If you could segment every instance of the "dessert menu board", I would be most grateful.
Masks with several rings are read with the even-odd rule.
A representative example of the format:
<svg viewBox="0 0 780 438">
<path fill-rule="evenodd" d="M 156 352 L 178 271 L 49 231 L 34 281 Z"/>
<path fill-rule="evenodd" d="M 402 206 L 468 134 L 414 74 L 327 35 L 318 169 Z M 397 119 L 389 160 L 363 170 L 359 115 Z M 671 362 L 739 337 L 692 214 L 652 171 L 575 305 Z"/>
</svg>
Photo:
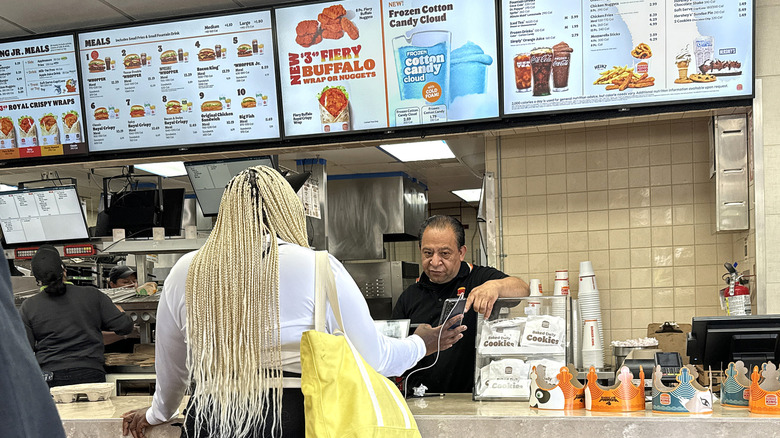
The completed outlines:
<svg viewBox="0 0 780 438">
<path fill-rule="evenodd" d="M 464 0 L 434 1 L 409 0 L 385 2 L 374 0 L 347 0 L 276 9 L 277 37 L 280 55 L 280 73 L 286 135 L 306 135 L 479 119 L 498 116 L 498 86 L 495 5 L 491 2 L 476 2 Z"/>
<path fill-rule="evenodd" d="M 753 77 L 752 2 L 739 0 L 563 0 L 552 3 L 533 0 L 502 0 L 504 105 L 504 114 L 517 114 L 607 106 L 671 102 L 752 95 Z"/>
<path fill-rule="evenodd" d="M 82 154 L 88 152 L 83 133 L 81 111 L 81 98 L 78 88 L 75 40 L 71 35 L 26 40 L 0 44 L 0 161 L 47 156 L 61 156 L 67 154 Z"/>
<path fill-rule="evenodd" d="M 90 151 L 95 152 L 227 142 L 276 138 L 280 136 L 276 94 L 275 70 L 270 11 L 255 12 L 79 34 L 84 95 L 90 136 Z"/>
</svg>

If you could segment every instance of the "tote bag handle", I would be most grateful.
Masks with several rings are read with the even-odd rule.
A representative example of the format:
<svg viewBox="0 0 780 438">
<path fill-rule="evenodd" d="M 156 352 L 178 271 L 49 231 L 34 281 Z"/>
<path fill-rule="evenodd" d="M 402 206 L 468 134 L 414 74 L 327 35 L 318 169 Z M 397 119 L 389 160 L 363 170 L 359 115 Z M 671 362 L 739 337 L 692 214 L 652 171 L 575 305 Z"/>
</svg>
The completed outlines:
<svg viewBox="0 0 780 438">
<path fill-rule="evenodd" d="M 325 332 L 326 324 L 326 303 L 329 301 L 340 329 L 343 333 L 344 327 L 339 306 L 337 290 L 327 251 L 315 251 L 315 310 L 314 314 L 315 320 L 315 330 L 321 332 Z"/>
</svg>

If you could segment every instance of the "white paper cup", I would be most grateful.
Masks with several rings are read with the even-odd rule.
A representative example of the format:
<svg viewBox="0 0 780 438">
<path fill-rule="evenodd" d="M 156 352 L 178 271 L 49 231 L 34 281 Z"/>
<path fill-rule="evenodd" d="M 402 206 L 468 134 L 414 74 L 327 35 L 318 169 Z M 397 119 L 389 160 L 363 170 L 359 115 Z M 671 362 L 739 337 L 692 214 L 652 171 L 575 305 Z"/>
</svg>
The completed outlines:
<svg viewBox="0 0 780 438">
<path fill-rule="evenodd" d="M 153 235 L 153 240 L 164 240 L 165 236 L 165 228 L 161 227 L 153 227 L 152 231 Z"/>
<path fill-rule="evenodd" d="M 595 275 L 590 275 L 586 276 L 579 276 L 579 293 L 597 293 L 598 291 Z"/>
<path fill-rule="evenodd" d="M 556 279 L 554 283 L 554 294 L 552 295 L 558 296 L 565 295 L 569 295 L 569 284 L 568 279 Z"/>
<path fill-rule="evenodd" d="M 556 270 L 555 273 L 555 280 L 568 280 L 569 277 L 568 270 Z"/>
<path fill-rule="evenodd" d="M 602 351 L 601 338 L 599 334 L 599 324 L 597 319 L 586 319 L 584 322 L 583 338 L 582 347 L 583 352 L 588 351 Z"/>
<path fill-rule="evenodd" d="M 543 296 L 543 292 L 540 280 L 538 279 L 531 279 L 529 284 L 530 292 L 530 296 Z"/>
<path fill-rule="evenodd" d="M 579 272 L 579 276 L 581 277 L 585 276 L 589 276 L 595 275 L 591 261 L 582 261 L 584 262 L 580 262 Z"/>
<path fill-rule="evenodd" d="M 112 229 L 112 238 L 114 242 L 119 241 L 125 239 L 126 235 L 125 234 L 125 229 L 124 229 L 114 228 L 116 229 Z"/>
<path fill-rule="evenodd" d="M 185 238 L 188 239 L 197 239 L 197 226 L 193 225 L 187 225 L 185 228 Z"/>
</svg>

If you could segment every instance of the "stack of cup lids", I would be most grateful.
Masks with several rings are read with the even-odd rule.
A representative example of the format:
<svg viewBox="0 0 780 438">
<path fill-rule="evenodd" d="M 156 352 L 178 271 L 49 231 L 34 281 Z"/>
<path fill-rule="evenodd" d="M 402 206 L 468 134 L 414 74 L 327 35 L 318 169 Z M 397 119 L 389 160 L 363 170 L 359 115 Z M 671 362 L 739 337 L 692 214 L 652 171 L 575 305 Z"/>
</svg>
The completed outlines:
<svg viewBox="0 0 780 438">
<path fill-rule="evenodd" d="M 580 263 L 579 281 L 578 302 L 580 309 L 580 313 L 583 321 L 592 320 L 596 322 L 596 334 L 598 338 L 598 353 L 601 357 L 600 362 L 603 368 L 603 326 L 600 301 L 600 295 L 597 287 L 594 270 L 590 261 L 584 261 Z M 583 364 L 588 365 L 585 355 L 585 348 L 587 347 L 586 334 L 583 332 Z M 597 353 L 590 353 L 590 356 L 595 356 Z"/>
</svg>

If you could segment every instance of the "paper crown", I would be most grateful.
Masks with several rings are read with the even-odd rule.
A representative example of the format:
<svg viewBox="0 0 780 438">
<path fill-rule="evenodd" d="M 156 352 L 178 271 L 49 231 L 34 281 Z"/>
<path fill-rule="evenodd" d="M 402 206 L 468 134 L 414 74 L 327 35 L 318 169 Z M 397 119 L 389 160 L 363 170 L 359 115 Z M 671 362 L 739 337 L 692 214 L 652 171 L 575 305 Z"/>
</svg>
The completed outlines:
<svg viewBox="0 0 780 438">
<path fill-rule="evenodd" d="M 763 371 L 759 373 L 759 368 L 755 366 L 751 375 L 751 381 L 749 393 L 749 411 L 752 413 L 767 414 L 771 414 L 775 415 L 780 414 L 780 375 L 775 364 L 768 362 L 763 365 Z"/>
<path fill-rule="evenodd" d="M 657 365 L 654 370 L 652 384 L 652 412 L 669 413 L 684 413 L 709 414 L 713 412 L 713 397 L 711 389 L 702 387 L 696 380 L 698 374 L 693 366 L 687 365 L 681 368 L 676 376 L 678 384 L 672 388 L 665 386 L 662 382 L 662 375 L 661 366 Z"/>
<path fill-rule="evenodd" d="M 567 366 L 561 367 L 558 376 L 558 383 L 554 385 L 550 385 L 544 380 L 545 370 L 544 365 L 538 365 L 533 368 L 530 375 L 531 381 L 530 408 L 535 408 L 549 410 L 568 410 L 585 409 L 584 385 L 580 383 L 570 370 L 576 370 L 574 365 L 570 364 Z"/>
<path fill-rule="evenodd" d="M 726 370 L 726 378 L 721 387 L 721 403 L 723 406 L 744 408 L 748 408 L 750 396 L 750 388 L 751 382 L 747 376 L 748 370 L 742 361 L 737 361 L 729 364 Z"/>
<path fill-rule="evenodd" d="M 599 412 L 627 412 L 645 410 L 644 383 L 644 371 L 640 365 L 639 378 L 639 386 L 633 385 L 633 376 L 628 367 L 622 366 L 616 374 L 616 382 L 613 386 L 606 388 L 599 385 L 597 381 L 598 377 L 594 367 L 591 367 L 587 376 L 587 383 L 585 389 L 585 406 L 587 410 Z"/>
</svg>

